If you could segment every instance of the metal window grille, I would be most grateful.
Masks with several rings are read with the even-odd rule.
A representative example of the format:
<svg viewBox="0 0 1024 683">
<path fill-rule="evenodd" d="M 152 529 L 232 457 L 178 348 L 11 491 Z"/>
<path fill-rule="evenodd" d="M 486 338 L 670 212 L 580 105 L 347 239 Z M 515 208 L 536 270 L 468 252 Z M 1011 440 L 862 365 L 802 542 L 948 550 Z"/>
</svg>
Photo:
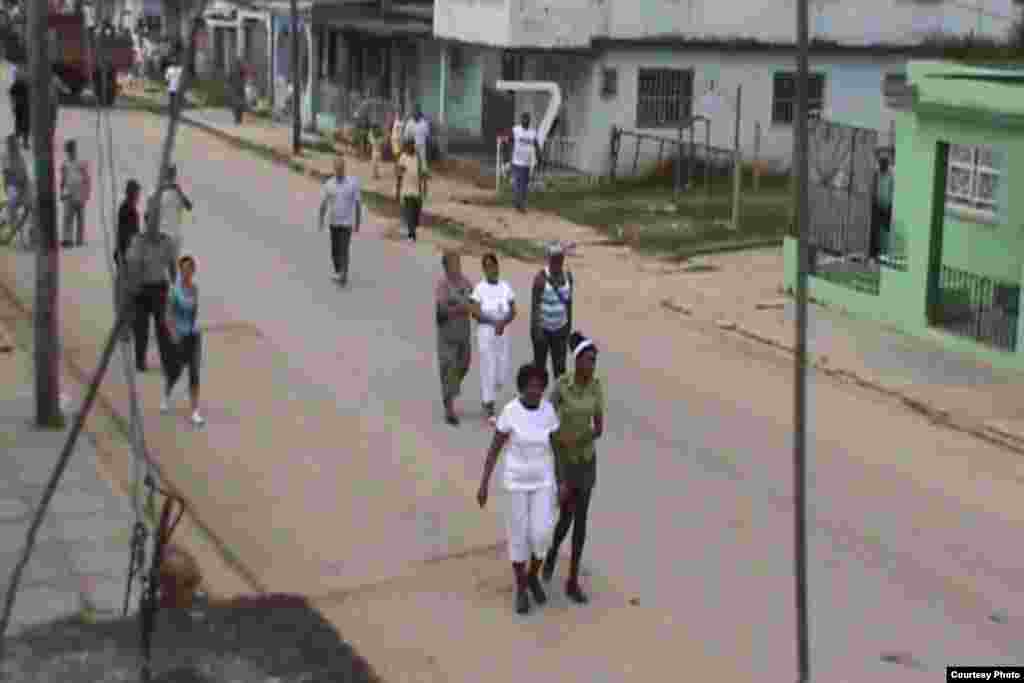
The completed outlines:
<svg viewBox="0 0 1024 683">
<path fill-rule="evenodd" d="M 950 145 L 947 177 L 946 200 L 949 205 L 991 213 L 996 213 L 998 209 L 998 191 L 1002 177 L 1001 164 L 993 148 L 985 146 Z"/>
<path fill-rule="evenodd" d="M 796 74 L 789 72 L 779 72 L 774 74 L 773 83 L 772 124 L 791 124 L 795 121 L 796 103 Z M 812 116 L 821 114 L 824 108 L 824 94 L 825 78 L 823 74 L 810 74 L 808 82 L 808 99 L 809 111 Z"/>
<path fill-rule="evenodd" d="M 674 127 L 681 125 L 691 117 L 693 88 L 693 71 L 678 69 L 640 69 L 638 74 L 637 127 L 643 129 Z"/>
</svg>

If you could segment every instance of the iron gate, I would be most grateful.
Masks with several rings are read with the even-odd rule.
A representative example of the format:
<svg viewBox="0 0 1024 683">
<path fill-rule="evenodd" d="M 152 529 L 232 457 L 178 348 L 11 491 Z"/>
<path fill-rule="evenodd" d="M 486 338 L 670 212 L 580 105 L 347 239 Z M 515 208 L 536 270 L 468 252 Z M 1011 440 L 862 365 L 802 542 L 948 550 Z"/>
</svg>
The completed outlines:
<svg viewBox="0 0 1024 683">
<path fill-rule="evenodd" d="M 810 221 L 810 244 L 829 253 L 842 255 L 867 253 L 869 249 L 873 207 L 873 188 L 876 170 L 877 131 L 818 119 L 809 121 Z"/>
</svg>

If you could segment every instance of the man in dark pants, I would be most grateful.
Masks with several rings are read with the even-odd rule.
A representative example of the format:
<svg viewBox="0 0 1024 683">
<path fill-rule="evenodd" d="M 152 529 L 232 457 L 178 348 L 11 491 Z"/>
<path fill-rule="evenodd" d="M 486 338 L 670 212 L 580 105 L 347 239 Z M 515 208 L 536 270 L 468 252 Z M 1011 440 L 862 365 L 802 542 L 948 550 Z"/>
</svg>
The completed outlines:
<svg viewBox="0 0 1024 683">
<path fill-rule="evenodd" d="M 531 336 L 534 352 L 534 362 L 538 367 L 545 368 L 550 354 L 552 366 L 552 373 L 556 379 L 565 373 L 568 339 L 572 329 L 574 286 L 572 275 L 564 270 L 564 249 L 560 243 L 553 243 L 547 247 L 548 265 L 537 274 L 534 280 L 532 291 L 531 322 Z"/>
<path fill-rule="evenodd" d="M 126 265 L 123 282 L 134 299 L 133 325 L 135 340 L 136 368 L 138 372 L 145 372 L 149 337 L 149 324 L 152 317 L 155 325 L 161 364 L 166 371 L 168 361 L 171 357 L 172 344 L 165 322 L 165 315 L 170 282 L 175 280 L 178 251 L 177 241 L 160 231 L 154 215 L 147 218 L 147 231 L 132 238 L 125 260 Z"/>
<path fill-rule="evenodd" d="M 318 229 L 322 231 L 329 209 L 330 213 L 329 221 L 331 237 L 331 252 L 334 271 L 333 277 L 342 285 L 347 284 L 349 269 L 349 255 L 352 232 L 359 232 L 361 219 L 361 193 L 359 179 L 353 176 L 347 176 L 344 156 L 338 155 L 335 161 L 335 174 L 326 180 L 322 189 L 319 216 Z"/>
<path fill-rule="evenodd" d="M 141 224 L 138 206 L 141 190 L 141 185 L 136 179 L 130 179 L 126 186 L 125 199 L 119 207 L 117 229 L 117 239 L 114 257 L 115 263 L 119 266 L 124 262 L 126 254 L 133 238 L 141 232 Z"/>
<path fill-rule="evenodd" d="M 879 161 L 879 167 L 875 182 L 874 192 L 871 236 L 869 250 L 869 258 L 878 259 L 886 246 L 891 224 L 893 193 L 893 177 L 889 167 L 889 158 L 882 157 Z"/>
</svg>

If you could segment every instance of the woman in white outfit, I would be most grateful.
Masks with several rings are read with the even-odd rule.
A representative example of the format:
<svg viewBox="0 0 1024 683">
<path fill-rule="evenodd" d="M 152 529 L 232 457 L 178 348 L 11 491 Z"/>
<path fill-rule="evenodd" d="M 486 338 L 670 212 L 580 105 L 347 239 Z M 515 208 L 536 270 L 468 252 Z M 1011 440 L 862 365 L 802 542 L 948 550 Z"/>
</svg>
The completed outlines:
<svg viewBox="0 0 1024 683">
<path fill-rule="evenodd" d="M 480 370 L 483 407 L 489 422 L 495 425 L 495 397 L 502 389 L 509 375 L 510 352 L 508 338 L 504 331 L 516 316 L 515 298 L 513 290 L 507 282 L 499 279 L 499 268 L 497 256 L 491 252 L 482 257 L 482 267 L 486 277 L 472 290 L 471 299 L 479 305 L 477 336 L 480 359 Z"/>
<path fill-rule="evenodd" d="M 516 581 L 516 613 L 527 614 L 530 608 L 529 592 L 539 606 L 547 601 L 538 574 L 553 535 L 557 484 L 551 436 L 559 427 L 559 421 L 553 405 L 543 397 L 549 380 L 545 369 L 529 364 L 520 368 L 517 377 L 518 398 L 507 404 L 498 418 L 495 433 L 488 452 L 477 498 L 480 508 L 486 507 L 490 480 L 499 455 L 505 451 L 503 484 L 507 494 L 506 523 L 508 546 Z"/>
</svg>

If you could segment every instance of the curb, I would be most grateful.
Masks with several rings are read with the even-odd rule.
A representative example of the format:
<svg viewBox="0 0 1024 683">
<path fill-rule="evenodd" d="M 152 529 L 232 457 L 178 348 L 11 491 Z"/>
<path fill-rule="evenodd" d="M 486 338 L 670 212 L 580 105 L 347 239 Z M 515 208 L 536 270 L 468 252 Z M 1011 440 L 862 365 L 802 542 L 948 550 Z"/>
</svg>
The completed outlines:
<svg viewBox="0 0 1024 683">
<path fill-rule="evenodd" d="M 827 356 L 814 357 L 808 352 L 808 366 L 833 379 L 852 384 L 898 400 L 909 410 L 925 418 L 933 424 L 967 434 L 1020 455 L 1024 455 L 1024 438 L 972 421 L 959 419 L 951 413 L 901 391 L 847 369 L 829 366 Z M 795 349 L 791 344 L 774 339 L 737 324 L 712 321 L 724 333 L 731 333 L 779 350 L 791 356 L 795 355 Z M 693 317 L 692 309 L 665 298 L 660 304 L 665 309 L 684 316 Z"/>
<path fill-rule="evenodd" d="M 221 561 L 252 589 L 260 593 L 267 593 L 267 587 L 263 585 L 256 574 L 241 562 L 219 535 L 214 532 L 203 520 L 195 515 L 188 505 L 186 500 L 185 512 L 193 525 L 205 535 L 220 557 Z M 16 294 L 5 280 L 0 277 L 0 295 L 7 299 L 23 318 L 32 319 L 32 310 Z M 91 380 L 91 373 L 66 356 L 62 356 L 61 363 L 69 375 L 82 387 L 88 386 Z M 96 395 L 93 410 L 100 409 L 113 418 L 119 431 L 126 420 L 117 410 L 101 389 Z M 103 438 L 92 438 L 93 444 L 99 457 L 109 462 L 114 458 Z M 173 486 L 167 478 L 160 464 L 154 461 L 152 465 L 156 470 L 159 477 Z M 88 426 L 88 417 L 83 428 Z M 123 431 L 119 436 L 124 437 Z"/>
</svg>

